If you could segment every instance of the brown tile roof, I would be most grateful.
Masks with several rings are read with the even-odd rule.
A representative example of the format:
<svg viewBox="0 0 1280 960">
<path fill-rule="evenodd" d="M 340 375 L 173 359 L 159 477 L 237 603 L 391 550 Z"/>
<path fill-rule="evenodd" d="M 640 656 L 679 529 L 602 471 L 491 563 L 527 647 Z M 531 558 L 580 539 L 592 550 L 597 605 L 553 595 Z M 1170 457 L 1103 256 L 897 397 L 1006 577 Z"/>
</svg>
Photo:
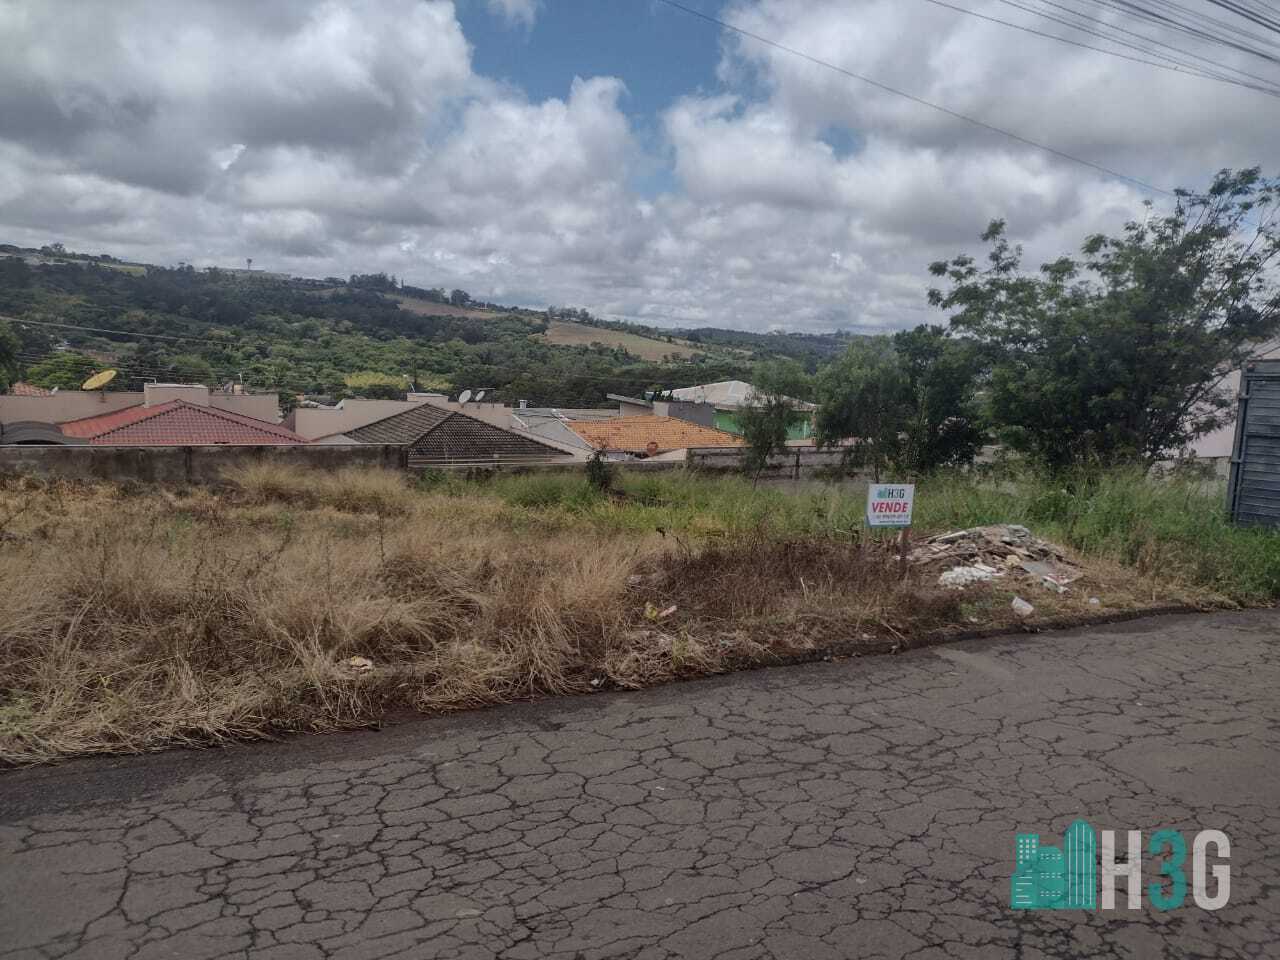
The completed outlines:
<svg viewBox="0 0 1280 960">
<path fill-rule="evenodd" d="M 418 466 L 433 463 L 565 459 L 573 455 L 564 450 L 467 415 L 423 403 L 419 406 L 347 432 L 348 436 L 357 442 L 407 445 L 409 465 Z"/>
<path fill-rule="evenodd" d="M 20 382 L 22 381 L 11 384 L 9 392 L 11 396 L 28 397 L 44 397 L 52 395 L 52 390 L 24 382 Z"/>
<path fill-rule="evenodd" d="M 66 422 L 60 425 L 63 435 L 86 439 L 93 445 L 140 446 L 180 446 L 214 444 L 248 445 L 304 443 L 303 438 L 278 425 L 216 408 L 201 406 L 180 399 L 152 406 L 138 405 L 102 415 Z"/>
<path fill-rule="evenodd" d="M 650 442 L 657 443 L 657 452 L 688 448 L 717 447 L 736 447 L 745 445 L 742 438 L 732 434 L 672 417 L 639 415 L 598 422 L 573 421 L 568 425 L 593 447 L 603 446 L 608 450 L 631 452 L 647 452 Z"/>
<path fill-rule="evenodd" d="M 357 428 L 344 431 L 347 435 L 358 442 L 401 445 L 410 443 L 441 424 L 452 412 L 424 402 L 419 405 Z"/>
</svg>

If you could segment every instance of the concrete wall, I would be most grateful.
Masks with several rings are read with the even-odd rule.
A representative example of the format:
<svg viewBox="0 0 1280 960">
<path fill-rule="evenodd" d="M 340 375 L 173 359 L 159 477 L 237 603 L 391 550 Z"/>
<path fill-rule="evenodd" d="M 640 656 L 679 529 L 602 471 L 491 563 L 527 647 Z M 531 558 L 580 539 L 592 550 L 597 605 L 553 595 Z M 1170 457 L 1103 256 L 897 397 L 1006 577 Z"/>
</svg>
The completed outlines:
<svg viewBox="0 0 1280 960">
<path fill-rule="evenodd" d="M 361 444 L 349 446 L 325 445 L 234 446 L 220 445 L 183 447 L 27 446 L 0 446 L 0 472 L 44 477 L 87 480 L 136 481 L 172 484 L 204 484 L 221 482 L 223 470 L 259 462 L 267 462 L 330 469 L 348 466 L 400 468 L 403 462 L 403 447 Z"/>
<path fill-rule="evenodd" d="M 691 401 L 671 400 L 654 401 L 652 413 L 657 416 L 667 416 L 708 427 L 714 428 L 716 424 L 716 411 L 713 405 Z"/>
<path fill-rule="evenodd" d="M 795 478 L 812 475 L 816 470 L 827 470 L 839 468 L 842 462 L 842 452 L 838 450 L 820 449 L 813 447 L 793 447 L 783 456 L 772 459 L 761 476 Z M 741 470 L 742 452 L 740 448 L 703 448 L 688 450 L 687 463 L 690 467 L 711 472 L 729 472 Z"/>
<path fill-rule="evenodd" d="M 285 421 L 285 426 L 304 438 L 309 440 L 338 433 L 344 433 L 419 406 L 422 401 L 407 401 L 349 398 L 342 401 L 338 408 L 319 408 L 297 407 Z"/>
<path fill-rule="evenodd" d="M 329 469 L 351 466 L 402 468 L 405 462 L 403 446 L 370 444 L 320 445 L 148 447 L 0 445 L 0 473 L 87 480 L 134 481 L 174 484 L 217 484 L 226 469 L 261 462 Z M 692 449 L 681 459 L 627 461 L 622 469 L 639 472 L 690 468 L 712 472 L 733 472 L 741 470 L 741 451 L 721 448 Z M 839 467 L 840 452 L 800 448 L 774 460 L 762 475 L 766 478 L 789 479 L 808 477 L 821 468 Z M 582 461 L 548 465 L 503 465 L 479 468 L 479 472 L 506 472 L 582 470 Z"/>
<path fill-rule="evenodd" d="M 0 422 L 9 423 L 26 420 L 50 423 L 56 423 L 109 413 L 142 403 L 144 397 L 140 392 L 60 391 L 52 396 L 40 397 L 0 396 Z"/>
<path fill-rule="evenodd" d="M 469 402 L 463 406 L 446 398 L 439 398 L 428 396 L 425 402 L 437 407 L 455 412 L 460 412 L 472 417 L 505 429 L 511 427 L 511 416 L 513 409 L 505 404 L 499 403 Z"/>
</svg>

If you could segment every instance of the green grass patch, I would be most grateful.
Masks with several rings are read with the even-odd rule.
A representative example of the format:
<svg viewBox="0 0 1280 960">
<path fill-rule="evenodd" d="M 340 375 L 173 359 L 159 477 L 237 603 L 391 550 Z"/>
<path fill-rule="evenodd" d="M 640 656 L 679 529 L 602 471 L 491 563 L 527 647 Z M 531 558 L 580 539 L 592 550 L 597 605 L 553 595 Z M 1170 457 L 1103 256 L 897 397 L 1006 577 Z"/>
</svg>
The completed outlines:
<svg viewBox="0 0 1280 960">
<path fill-rule="evenodd" d="M 962 474 L 936 476 L 919 482 L 915 507 L 916 535 L 993 523 L 1023 523 L 1040 536 L 1081 552 L 1129 566 L 1146 575 L 1179 579 L 1214 591 L 1241 603 L 1264 603 L 1280 599 L 1280 532 L 1234 526 L 1227 517 L 1223 486 L 1198 479 L 1149 479 L 1139 471 L 1120 470 L 1062 481 L 1027 475 L 997 478 Z M 529 474 L 496 478 L 483 484 L 451 484 L 453 491 L 486 492 L 503 500 L 525 517 L 561 526 L 582 523 L 617 532 L 662 531 L 678 535 L 855 538 L 864 535 L 865 484 L 844 484 L 792 492 L 765 485 L 755 486 L 737 476 L 706 477 L 681 472 L 629 473 L 621 471 L 614 497 L 593 490 L 579 474 Z"/>
</svg>

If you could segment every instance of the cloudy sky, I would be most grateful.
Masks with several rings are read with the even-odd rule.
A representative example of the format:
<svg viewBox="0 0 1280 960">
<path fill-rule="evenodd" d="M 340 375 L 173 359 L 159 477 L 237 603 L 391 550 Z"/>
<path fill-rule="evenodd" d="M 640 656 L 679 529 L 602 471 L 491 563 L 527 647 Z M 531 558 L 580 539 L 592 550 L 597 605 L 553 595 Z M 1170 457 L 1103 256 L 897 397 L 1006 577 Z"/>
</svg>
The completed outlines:
<svg viewBox="0 0 1280 960">
<path fill-rule="evenodd" d="M 658 324 L 710 324 L 755 329 L 896 328 L 939 318 L 924 304 L 928 261 L 979 247 L 976 237 L 991 217 L 1004 217 L 1034 263 L 1074 248 L 1085 234 L 1142 214 L 1143 190 L 913 103 L 651 0 L 208 0 L 90 3 L 0 0 L 0 242 L 68 247 L 161 263 L 244 265 L 313 276 L 384 270 L 420 285 L 462 286 L 478 298 L 535 305 L 560 304 Z M 922 0 L 683 0 L 738 27 L 1158 186 L 1202 186 L 1219 167 L 1265 164 L 1280 155 L 1280 101 L 1249 90 L 1135 63 L 1023 33 Z M 1125 28 L 1280 81 L 1279 67 L 1125 20 L 1086 0 L 1064 0 Z M 952 5 L 1120 50 L 997 0 L 956 0 Z"/>
</svg>

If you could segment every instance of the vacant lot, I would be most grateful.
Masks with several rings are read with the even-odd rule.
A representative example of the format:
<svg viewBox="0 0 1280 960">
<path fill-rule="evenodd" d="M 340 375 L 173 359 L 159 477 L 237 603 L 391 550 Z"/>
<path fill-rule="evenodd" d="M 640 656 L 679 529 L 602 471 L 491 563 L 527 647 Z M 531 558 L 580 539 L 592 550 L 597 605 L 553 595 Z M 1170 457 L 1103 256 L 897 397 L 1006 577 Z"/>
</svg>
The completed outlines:
<svg viewBox="0 0 1280 960">
<path fill-rule="evenodd" d="M 0 760 L 24 764 L 78 753 L 156 749 L 165 745 L 367 724 L 396 709 L 449 710 L 536 696 L 632 687 L 807 655 L 885 652 L 957 632 L 1015 626 L 1010 600 L 1018 592 L 1034 603 L 1033 625 L 1177 604 L 1205 607 L 1269 602 L 1280 593 L 1280 537 L 1230 528 L 1198 487 L 1115 477 L 1071 491 L 1033 482 L 979 486 L 963 479 L 926 482 L 920 489 L 920 526 L 936 530 L 1002 520 L 1021 522 L 1073 549 L 1088 573 L 1064 595 L 1008 580 L 943 591 L 935 571 L 903 566 L 889 543 L 860 542 L 861 496 L 832 490 L 800 496 L 753 488 L 738 479 L 703 480 L 683 475 L 631 475 L 612 496 L 594 492 L 580 475 L 529 475 L 477 483 L 429 476 L 413 486 L 401 474 L 378 471 L 318 473 L 258 467 L 230 476 L 223 491 L 5 481 L 0 494 Z"/>
<path fill-rule="evenodd" d="M 622 348 L 632 355 L 644 360 L 659 361 L 669 356 L 688 358 L 702 351 L 684 341 L 679 340 L 669 343 L 665 341 L 652 339 L 635 334 L 571 322 L 552 320 L 547 332 L 541 336 L 552 344 L 572 346 L 588 346 L 594 343 L 599 343 L 611 348 Z"/>
</svg>

